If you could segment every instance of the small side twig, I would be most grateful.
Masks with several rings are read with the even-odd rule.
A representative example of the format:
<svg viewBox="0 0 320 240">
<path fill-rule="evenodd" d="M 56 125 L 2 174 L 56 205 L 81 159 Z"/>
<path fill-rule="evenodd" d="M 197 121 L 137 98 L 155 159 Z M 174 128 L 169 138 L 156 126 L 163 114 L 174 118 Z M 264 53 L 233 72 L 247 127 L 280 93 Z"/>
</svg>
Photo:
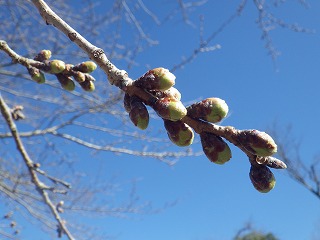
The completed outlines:
<svg viewBox="0 0 320 240">
<path fill-rule="evenodd" d="M 42 197 L 44 201 L 44 203 L 48 206 L 56 220 L 60 228 L 70 240 L 74 240 L 75 239 L 67 227 L 64 221 L 61 217 L 55 206 L 51 200 L 48 194 L 47 189 L 48 188 L 39 178 L 34 168 L 34 163 L 28 154 L 20 138 L 18 130 L 16 126 L 10 112 L 10 108 L 9 108 L 0 94 L 0 107 L 1 113 L 5 120 L 11 132 L 15 142 L 18 150 L 21 155 L 28 170 L 31 178 L 32 183 L 34 184 L 36 189 Z"/>
</svg>

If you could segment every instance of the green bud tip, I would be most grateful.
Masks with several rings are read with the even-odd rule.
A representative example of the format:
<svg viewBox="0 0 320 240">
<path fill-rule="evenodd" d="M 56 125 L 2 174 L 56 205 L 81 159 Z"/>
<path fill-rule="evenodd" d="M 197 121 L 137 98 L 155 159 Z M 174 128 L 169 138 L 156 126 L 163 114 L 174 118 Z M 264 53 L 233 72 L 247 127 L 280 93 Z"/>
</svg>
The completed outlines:
<svg viewBox="0 0 320 240">
<path fill-rule="evenodd" d="M 208 159 L 212 162 L 218 164 L 223 164 L 230 160 L 232 156 L 231 151 L 228 145 L 222 138 L 211 133 L 204 132 L 200 132 L 200 137 L 202 145 L 203 150 Z"/>
<path fill-rule="evenodd" d="M 175 84 L 175 81 L 176 77 L 167 69 L 160 67 L 150 70 L 150 71 L 155 77 L 155 78 L 158 82 L 159 86 L 158 89 L 163 91 L 167 90 Z"/>
<path fill-rule="evenodd" d="M 239 139 L 242 145 L 250 152 L 255 155 L 261 156 L 265 157 L 270 156 L 277 152 L 277 146 L 275 142 L 270 135 L 267 134 L 267 133 L 256 130 L 244 130 L 239 133 Z"/>
<path fill-rule="evenodd" d="M 27 68 L 30 75 L 33 80 L 38 83 L 41 84 L 45 82 L 45 77 L 43 72 L 42 72 L 38 69 L 34 67 L 29 67 Z"/>
<path fill-rule="evenodd" d="M 154 106 L 153 106 L 155 111 L 159 114 L 158 115 L 164 119 L 175 121 L 179 120 L 186 116 L 187 112 L 187 110 L 184 106 L 181 101 L 177 101 L 176 99 L 168 98 L 162 98 L 155 102 Z"/>
<path fill-rule="evenodd" d="M 192 144 L 194 137 L 194 133 L 191 127 L 188 125 L 180 121 L 175 121 L 175 122 L 168 120 L 164 120 L 164 125 L 167 131 L 168 136 L 171 141 L 178 146 L 185 147 L 183 146 L 188 146 Z"/>
<path fill-rule="evenodd" d="M 131 120 L 134 124 L 136 126 L 142 130 L 146 129 L 148 127 L 149 121 L 149 115 L 148 111 L 146 107 L 141 101 L 140 99 L 136 97 L 132 97 L 131 100 L 131 109 L 129 113 L 129 116 Z"/>
<path fill-rule="evenodd" d="M 66 67 L 64 62 L 60 60 L 53 60 L 49 62 L 50 64 L 50 73 L 55 74 L 61 73 L 61 72 L 65 70 L 65 66 Z"/>
<path fill-rule="evenodd" d="M 95 69 L 96 71 L 97 65 L 92 61 L 85 61 L 87 62 L 82 62 L 80 65 L 79 69 L 81 69 L 80 71 L 84 73 L 90 73 L 94 71 Z"/>
<path fill-rule="evenodd" d="M 266 166 L 262 165 L 258 166 L 255 166 L 251 165 L 249 176 L 252 183 L 256 190 L 257 190 L 262 193 L 266 193 L 273 189 L 275 187 L 276 181 L 274 176 L 270 169 Z"/>
<path fill-rule="evenodd" d="M 42 50 L 40 53 L 43 57 L 44 60 L 47 60 L 51 58 L 51 51 L 49 50 Z"/>
<path fill-rule="evenodd" d="M 84 90 L 89 92 L 93 92 L 95 90 L 95 86 L 93 81 L 84 80 L 86 81 L 82 82 L 79 83 Z"/>
<path fill-rule="evenodd" d="M 188 107 L 188 115 L 193 118 L 197 118 L 205 120 L 209 122 L 215 123 L 219 122 L 228 115 L 228 106 L 225 101 L 219 98 L 208 98 L 200 102 L 195 103 Z"/>
</svg>

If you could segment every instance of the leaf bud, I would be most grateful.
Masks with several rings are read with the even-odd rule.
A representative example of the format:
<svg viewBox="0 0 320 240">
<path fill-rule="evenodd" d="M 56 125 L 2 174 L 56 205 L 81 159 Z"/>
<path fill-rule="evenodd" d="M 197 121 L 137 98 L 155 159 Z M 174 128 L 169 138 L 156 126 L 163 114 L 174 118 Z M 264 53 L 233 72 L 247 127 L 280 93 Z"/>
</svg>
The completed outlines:
<svg viewBox="0 0 320 240">
<path fill-rule="evenodd" d="M 53 61 L 48 61 L 49 65 L 50 69 L 49 67 L 49 72 L 53 74 L 57 74 L 62 72 L 63 71 L 64 71 L 66 66 L 64 62 L 60 60 L 51 60 Z"/>
<path fill-rule="evenodd" d="M 149 123 L 149 114 L 147 109 L 143 102 L 137 97 L 136 96 L 132 96 L 130 100 L 131 100 L 130 103 L 131 109 L 129 113 L 129 116 L 134 125 L 143 130 L 147 128 Z"/>
<path fill-rule="evenodd" d="M 168 120 L 164 120 L 164 125 L 167 131 L 168 136 L 171 141 L 178 146 L 188 146 L 192 144 L 194 137 L 194 133 L 191 127 L 181 121 L 175 121 L 175 122 Z"/>
<path fill-rule="evenodd" d="M 51 51 L 49 50 L 41 50 L 34 58 L 34 60 L 43 62 L 43 61 L 47 60 L 51 58 Z"/>
<path fill-rule="evenodd" d="M 94 71 L 95 69 L 96 71 L 97 65 L 92 61 L 85 61 L 87 62 L 83 62 L 73 67 L 73 70 L 78 71 L 85 73 L 90 73 Z"/>
<path fill-rule="evenodd" d="M 228 106 L 225 101 L 219 98 L 208 98 L 193 104 L 188 107 L 187 108 L 188 112 L 188 116 L 195 118 L 206 120 L 206 121 L 214 123 L 220 122 L 221 120 L 227 116 L 228 112 Z"/>
<path fill-rule="evenodd" d="M 270 169 L 267 166 L 263 165 L 251 165 L 249 176 L 252 183 L 256 190 L 257 190 L 262 193 L 266 193 L 273 189 L 276 183 L 275 177 L 274 176 Z"/>
<path fill-rule="evenodd" d="M 36 82 L 40 84 L 44 83 L 45 82 L 45 78 L 44 73 L 37 68 L 33 67 L 28 67 L 27 69 L 32 79 Z"/>
<path fill-rule="evenodd" d="M 71 77 L 67 76 L 63 74 L 56 74 L 57 78 L 60 83 L 62 87 L 62 88 L 68 91 L 73 91 L 75 88 L 75 84 L 72 80 Z"/>
<path fill-rule="evenodd" d="M 175 121 L 179 120 L 186 116 L 187 112 L 187 110 L 182 103 L 182 102 L 172 98 L 161 98 L 156 101 L 153 106 L 154 110 L 156 111 L 158 115 L 164 119 Z"/>
<path fill-rule="evenodd" d="M 212 162 L 218 164 L 223 164 L 230 160 L 232 156 L 231 151 L 227 143 L 219 136 L 206 132 L 200 132 L 200 137 L 202 145 L 203 150 L 208 159 Z"/>
<path fill-rule="evenodd" d="M 164 91 L 168 89 L 174 85 L 175 83 L 175 79 L 176 77 L 167 69 L 160 67 L 161 68 L 157 68 L 150 70 L 141 77 L 135 81 L 134 82 L 134 86 L 142 88 L 148 90 L 159 90 Z"/>
<path fill-rule="evenodd" d="M 238 136 L 239 140 L 243 147 L 244 147 L 252 154 L 265 157 L 270 156 L 277 152 L 277 146 L 271 136 L 264 132 L 263 132 L 256 130 L 243 130 L 241 131 L 240 131 Z"/>
<path fill-rule="evenodd" d="M 266 157 L 257 156 L 256 161 L 257 163 L 265 165 L 271 168 L 280 169 L 286 169 L 287 167 L 287 165 L 282 161 L 276 158 L 270 156 Z"/>
</svg>

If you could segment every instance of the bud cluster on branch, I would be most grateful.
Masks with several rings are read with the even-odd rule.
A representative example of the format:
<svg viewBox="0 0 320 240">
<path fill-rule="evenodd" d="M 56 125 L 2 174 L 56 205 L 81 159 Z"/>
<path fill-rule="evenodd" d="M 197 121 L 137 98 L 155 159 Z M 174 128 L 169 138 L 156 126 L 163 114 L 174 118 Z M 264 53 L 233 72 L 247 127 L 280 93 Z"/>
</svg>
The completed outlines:
<svg viewBox="0 0 320 240">
<path fill-rule="evenodd" d="M 182 147 L 192 145 L 195 132 L 200 136 L 203 151 L 209 160 L 214 163 L 222 165 L 230 160 L 232 156 L 231 150 L 226 141 L 230 142 L 244 152 L 248 157 L 251 166 L 249 174 L 250 179 L 254 187 L 259 191 L 265 193 L 270 191 L 275 185 L 275 177 L 269 168 L 281 169 L 285 169 L 287 165 L 277 158 L 271 156 L 277 152 L 277 146 L 272 137 L 266 133 L 254 129 L 250 130 L 238 130 L 231 126 L 221 126 L 217 124 L 227 116 L 229 108 L 225 101 L 219 98 L 214 97 L 208 98 L 185 107 L 181 101 L 181 93 L 174 86 L 176 77 L 167 69 L 160 67 L 148 71 L 142 76 L 133 82 L 126 74 L 114 67 L 114 70 L 119 79 L 126 79 L 125 84 L 118 84 L 125 93 L 124 98 L 124 107 L 134 125 L 143 130 L 147 128 L 149 123 L 149 114 L 146 105 L 152 107 L 157 114 L 162 118 L 169 138 L 175 145 Z M 74 81 L 78 82 L 83 89 L 87 91 L 94 91 L 94 78 L 88 74 L 96 69 L 97 65 L 93 62 L 89 61 L 81 63 L 77 65 L 66 64 L 60 60 L 49 60 L 52 53 L 48 50 L 42 50 L 33 60 L 22 57 L 14 52 L 4 41 L 0 41 L 0 50 L 4 51 L 16 62 L 26 66 L 33 80 L 42 84 L 45 80 L 43 72 L 55 75 L 63 88 L 70 91 L 74 90 L 75 86 Z M 107 72 L 113 73 L 113 64 Z"/>
<path fill-rule="evenodd" d="M 145 105 L 150 105 L 162 119 L 169 138 L 176 145 L 182 147 L 192 145 L 194 137 L 194 131 L 200 135 L 203 152 L 211 162 L 222 165 L 231 159 L 232 155 L 230 148 L 225 140 L 229 141 L 239 148 L 248 156 L 251 166 L 249 173 L 250 180 L 255 188 L 260 192 L 265 193 L 270 191 L 275 185 L 275 177 L 269 168 L 281 169 L 285 169 L 287 165 L 278 159 L 271 156 L 277 152 L 277 146 L 271 136 L 264 132 L 256 130 L 238 130 L 230 126 L 225 127 L 215 124 L 220 122 L 227 116 L 229 108 L 225 101 L 217 97 L 208 98 L 185 107 L 181 101 L 181 94 L 177 89 L 172 86 L 175 84 L 175 76 L 165 68 L 156 68 L 149 71 L 132 83 L 132 88 L 137 88 L 148 93 L 147 97 L 136 89 L 126 92 L 124 99 L 124 106 L 129 115 L 132 122 L 141 129 L 146 129 L 149 122 L 149 117 L 148 110 Z"/>
</svg>

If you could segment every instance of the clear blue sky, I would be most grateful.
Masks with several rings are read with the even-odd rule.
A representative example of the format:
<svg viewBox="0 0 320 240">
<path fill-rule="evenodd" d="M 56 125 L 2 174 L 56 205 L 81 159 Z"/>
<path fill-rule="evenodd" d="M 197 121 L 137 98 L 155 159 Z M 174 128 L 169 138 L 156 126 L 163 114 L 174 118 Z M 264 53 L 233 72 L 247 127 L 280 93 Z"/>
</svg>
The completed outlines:
<svg viewBox="0 0 320 240">
<path fill-rule="evenodd" d="M 320 201 L 304 188 L 289 178 L 284 170 L 273 170 L 277 181 L 276 188 L 267 194 L 261 194 L 252 187 L 248 176 L 249 164 L 244 154 L 232 146 L 233 157 L 230 162 L 222 166 L 213 164 L 203 156 L 180 159 L 172 168 L 154 159 L 132 157 L 127 155 L 100 154 L 99 166 L 105 171 L 106 180 L 115 174 L 120 182 L 126 183 L 133 179 L 137 179 L 137 192 L 142 202 L 150 200 L 155 208 L 162 208 L 164 204 L 178 201 L 175 205 L 156 214 L 138 215 L 128 219 L 118 218 L 101 218 L 90 220 L 90 224 L 104 226 L 105 232 L 122 240 L 161 240 L 226 240 L 231 239 L 246 222 L 250 221 L 256 229 L 274 233 L 281 240 L 312 239 L 320 227 Z M 212 45 L 221 44 L 221 49 L 213 52 L 200 54 L 193 62 L 176 71 L 176 86 L 182 94 L 182 101 L 187 102 L 209 97 L 220 97 L 226 101 L 230 109 L 230 116 L 221 124 L 234 126 L 240 129 L 257 129 L 265 131 L 275 123 L 284 127 L 290 124 L 293 129 L 293 136 L 301 142 L 301 156 L 308 164 L 320 151 L 318 135 L 320 131 L 317 126 L 320 121 L 319 97 L 320 81 L 320 26 L 320 1 L 308 1 L 311 7 L 307 10 L 297 1 L 289 1 L 273 11 L 278 17 L 289 23 L 298 23 L 304 27 L 316 30 L 314 34 L 294 33 L 286 29 L 277 29 L 270 32 L 275 45 L 281 53 L 274 63 L 264 47 L 265 42 L 261 38 L 261 32 L 255 22 L 258 14 L 250 0 L 241 15 L 213 40 Z M 181 19 L 180 14 L 159 28 L 154 26 L 146 15 L 140 15 L 140 19 L 146 32 L 150 34 L 151 38 L 159 40 L 160 44 L 141 53 L 137 59 L 139 65 L 128 71 L 132 78 L 136 78 L 149 68 L 162 66 L 170 69 L 180 61 L 182 56 L 187 56 L 198 46 L 199 36 L 199 29 L 188 26 Z M 233 13 L 239 1 L 211 1 L 189 14 L 190 19 L 198 27 L 200 14 L 204 15 L 204 38 L 208 36 L 214 31 Z M 158 1 L 145 1 L 147 6 L 162 19 L 166 16 L 167 10 L 173 3 Z M 156 136 L 163 127 L 160 119 L 152 119 L 150 136 Z M 197 138 L 192 149 L 197 153 L 201 148 Z M 83 159 L 83 168 L 87 168 L 92 164 Z M 30 233 L 29 239 L 39 239 Z M 181 150 L 172 145 L 171 150 Z M 123 185 L 130 190 L 130 183 Z M 127 67 L 120 63 L 119 67 Z M 87 173 L 94 175 L 94 171 Z"/>
</svg>

